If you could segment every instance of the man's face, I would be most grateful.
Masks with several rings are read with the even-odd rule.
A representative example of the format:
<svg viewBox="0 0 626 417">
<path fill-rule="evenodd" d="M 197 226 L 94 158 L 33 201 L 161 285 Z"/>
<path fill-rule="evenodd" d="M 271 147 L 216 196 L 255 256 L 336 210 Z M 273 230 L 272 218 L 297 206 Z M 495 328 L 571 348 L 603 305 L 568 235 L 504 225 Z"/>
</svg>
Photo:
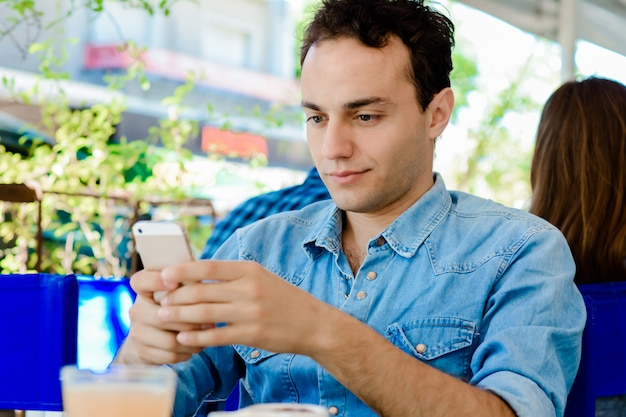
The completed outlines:
<svg viewBox="0 0 626 417">
<path fill-rule="evenodd" d="M 408 78 L 409 48 L 393 37 L 385 48 L 379 49 L 364 46 L 354 39 L 341 38 L 334 40 L 325 40 L 315 45 L 309 50 L 302 67 L 302 102 L 307 122 L 307 139 L 315 164 L 334 201 L 341 209 L 351 212 L 374 214 L 400 214 L 433 185 L 432 174 L 434 139 L 441 132 L 434 132 L 430 107 L 423 113 L 418 103 L 414 85 Z"/>
</svg>

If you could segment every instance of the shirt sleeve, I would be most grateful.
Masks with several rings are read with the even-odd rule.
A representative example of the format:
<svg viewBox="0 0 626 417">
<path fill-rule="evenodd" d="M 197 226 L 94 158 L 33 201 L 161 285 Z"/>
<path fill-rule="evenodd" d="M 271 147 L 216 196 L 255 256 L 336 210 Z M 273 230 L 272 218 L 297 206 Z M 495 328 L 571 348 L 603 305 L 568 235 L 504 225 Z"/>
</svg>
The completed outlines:
<svg viewBox="0 0 626 417">
<path fill-rule="evenodd" d="M 229 346 L 208 348 L 184 362 L 171 365 L 169 366 L 177 372 L 178 377 L 175 401 L 172 417 L 189 417 L 195 415 L 209 403 L 225 401 L 245 371 L 243 366 L 233 347 Z"/>
<path fill-rule="evenodd" d="M 530 234 L 520 247 L 503 258 L 500 268 L 501 272 L 498 282 L 485 306 L 485 315 L 481 333 L 481 342 L 473 355 L 471 364 L 474 375 L 470 382 L 478 387 L 494 392 L 506 401 L 520 417 L 553 416 L 563 416 L 568 392 L 575 378 L 581 353 L 582 335 L 586 319 L 586 312 L 583 299 L 573 281 L 575 266 L 570 250 L 562 234 L 557 229 L 544 229 L 534 234 Z"/>
</svg>

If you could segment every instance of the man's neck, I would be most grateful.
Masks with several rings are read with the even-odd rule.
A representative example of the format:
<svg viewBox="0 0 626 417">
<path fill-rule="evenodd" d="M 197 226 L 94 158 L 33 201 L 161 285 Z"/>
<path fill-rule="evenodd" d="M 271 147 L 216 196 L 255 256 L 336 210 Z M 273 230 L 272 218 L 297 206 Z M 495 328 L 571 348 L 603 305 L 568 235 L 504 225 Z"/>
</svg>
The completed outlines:
<svg viewBox="0 0 626 417">
<path fill-rule="evenodd" d="M 400 216 L 426 193 L 434 184 L 434 178 L 431 173 L 430 176 L 423 179 L 414 188 L 414 192 L 406 194 L 400 199 L 386 207 L 373 212 L 365 213 L 360 213 L 352 211 L 342 211 L 343 217 L 342 243 L 344 252 L 349 258 L 354 274 L 358 270 L 367 252 L 367 245 L 370 240 L 376 237 L 390 225 Z M 409 197 L 412 193 L 413 198 Z"/>
<path fill-rule="evenodd" d="M 366 255 L 368 242 L 374 237 L 378 235 L 395 220 L 398 216 L 381 217 L 358 213 L 343 212 L 343 223 L 342 240 L 343 250 L 352 268 L 353 273 L 356 275 Z"/>
</svg>

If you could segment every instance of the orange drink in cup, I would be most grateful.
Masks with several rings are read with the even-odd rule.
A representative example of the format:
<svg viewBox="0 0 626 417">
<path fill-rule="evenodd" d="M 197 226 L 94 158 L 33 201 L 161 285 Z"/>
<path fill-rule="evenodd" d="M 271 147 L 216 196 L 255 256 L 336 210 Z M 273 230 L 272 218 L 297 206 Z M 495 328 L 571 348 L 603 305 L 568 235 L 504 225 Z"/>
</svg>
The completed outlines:
<svg viewBox="0 0 626 417">
<path fill-rule="evenodd" d="M 62 394 L 64 413 L 65 417 L 136 417 L 140 416 L 161 417 L 171 417 L 176 387 L 176 373 L 167 367 L 147 365 L 136 366 L 124 365 L 115 365 L 103 370 L 94 371 L 77 369 L 75 365 L 68 365 L 61 369 Z"/>
</svg>

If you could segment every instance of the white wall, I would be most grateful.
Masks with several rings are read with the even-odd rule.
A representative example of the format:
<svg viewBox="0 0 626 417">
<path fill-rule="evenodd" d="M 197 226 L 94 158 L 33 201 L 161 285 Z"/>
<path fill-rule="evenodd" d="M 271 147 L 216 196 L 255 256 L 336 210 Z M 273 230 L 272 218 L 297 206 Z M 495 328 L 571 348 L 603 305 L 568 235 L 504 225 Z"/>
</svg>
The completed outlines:
<svg viewBox="0 0 626 417">
<path fill-rule="evenodd" d="M 221 64 L 244 68 L 288 78 L 293 77 L 293 36 L 284 36 L 285 31 L 292 33 L 294 24 L 293 11 L 286 1 L 280 0 L 200 0 L 196 2 L 178 2 L 173 6 L 171 15 L 166 17 L 159 13 L 151 16 L 144 12 L 136 10 L 129 10 L 118 4 L 110 3 L 107 7 L 107 13 L 100 16 L 88 28 L 88 38 L 91 43 L 97 44 L 118 43 L 124 39 L 131 39 L 142 45 L 169 50 Z M 280 52 L 281 59 L 277 59 L 276 52 Z M 115 25 L 109 16 L 114 16 Z"/>
</svg>

